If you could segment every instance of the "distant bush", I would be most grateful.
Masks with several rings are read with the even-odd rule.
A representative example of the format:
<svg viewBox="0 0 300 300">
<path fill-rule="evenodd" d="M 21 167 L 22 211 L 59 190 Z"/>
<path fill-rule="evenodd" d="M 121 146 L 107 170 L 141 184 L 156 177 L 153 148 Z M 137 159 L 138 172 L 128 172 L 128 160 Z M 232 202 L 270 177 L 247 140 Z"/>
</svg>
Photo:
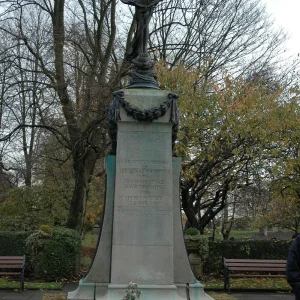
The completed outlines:
<svg viewBox="0 0 300 300">
<path fill-rule="evenodd" d="M 272 241 L 259 240 L 255 241 L 209 241 L 209 255 L 204 265 L 204 274 L 216 273 L 220 274 L 222 271 L 222 257 L 230 258 L 257 259 L 287 259 L 288 251 L 291 245 L 292 241 Z"/>
</svg>

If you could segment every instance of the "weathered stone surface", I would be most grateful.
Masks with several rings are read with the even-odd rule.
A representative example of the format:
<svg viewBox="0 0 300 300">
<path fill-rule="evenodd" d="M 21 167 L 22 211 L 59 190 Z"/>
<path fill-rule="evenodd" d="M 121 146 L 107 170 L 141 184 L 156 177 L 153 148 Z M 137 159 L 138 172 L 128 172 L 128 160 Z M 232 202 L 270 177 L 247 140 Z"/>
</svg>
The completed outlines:
<svg viewBox="0 0 300 300">
<path fill-rule="evenodd" d="M 173 158 L 173 202 L 174 200 L 173 208 L 174 218 L 173 222 L 174 226 L 173 232 L 174 236 L 174 281 L 176 285 L 178 284 L 195 283 L 197 282 L 195 277 L 190 266 L 185 245 L 184 236 L 183 238 L 182 221 L 180 207 L 180 197 L 179 193 L 180 189 L 179 182 L 180 184 L 181 158 Z"/>
<path fill-rule="evenodd" d="M 84 281 L 82 280 L 80 280 L 78 288 L 74 291 L 68 293 L 68 295 L 67 299 L 74 300 L 94 300 L 95 298 L 95 284 L 93 283 L 84 283 Z"/>
<path fill-rule="evenodd" d="M 164 116 L 153 122 L 138 122 L 126 114 L 121 106 L 120 111 L 121 119 L 118 123 L 117 146 L 116 159 L 108 157 L 107 163 L 108 187 L 107 185 L 105 214 L 97 253 L 91 269 L 81 282 L 78 290 L 70 293 L 68 299 L 79 300 L 118 300 L 123 299 L 128 282 L 137 282 L 139 288 L 142 292 L 142 300 L 204 300 L 213 299 L 204 293 L 203 286 L 196 280 L 190 267 L 184 243 L 182 229 L 179 196 L 179 178 L 181 167 L 180 158 L 172 158 L 172 126 L 169 109 Z M 148 109 L 161 104 L 167 100 L 168 92 L 142 89 L 136 90 L 124 90 L 126 101 L 143 109 Z"/>
<path fill-rule="evenodd" d="M 84 279 L 84 283 L 93 282 L 110 283 L 111 252 L 111 241 L 112 231 L 113 209 L 114 194 L 115 178 L 115 174 L 116 156 L 106 156 L 106 173 L 107 177 L 106 196 L 104 212 L 103 220 L 101 229 L 100 238 L 94 260 L 90 269 Z"/>
<path fill-rule="evenodd" d="M 115 156 L 106 156 L 106 174 L 107 178 L 106 183 L 106 195 L 104 213 L 103 220 L 100 232 L 99 242 L 93 262 L 89 270 L 83 279 L 79 283 L 79 287 L 74 291 L 68 293 L 68 299 L 77 300 L 95 300 L 95 283 L 106 283 L 106 290 L 108 284 L 110 281 L 111 257 L 111 241 L 112 233 L 113 211 L 114 190 L 115 184 L 115 167 L 116 161 Z"/>
<path fill-rule="evenodd" d="M 172 191 L 172 164 L 171 141 L 171 124 L 167 123 L 146 124 L 148 125 L 138 123 L 130 124 L 121 121 L 118 125 L 118 140 L 116 170 L 116 184 L 114 214 L 114 229 L 112 251 L 112 270 L 111 283 L 127 283 L 132 280 L 140 284 L 173 284 L 173 214 Z"/>
</svg>

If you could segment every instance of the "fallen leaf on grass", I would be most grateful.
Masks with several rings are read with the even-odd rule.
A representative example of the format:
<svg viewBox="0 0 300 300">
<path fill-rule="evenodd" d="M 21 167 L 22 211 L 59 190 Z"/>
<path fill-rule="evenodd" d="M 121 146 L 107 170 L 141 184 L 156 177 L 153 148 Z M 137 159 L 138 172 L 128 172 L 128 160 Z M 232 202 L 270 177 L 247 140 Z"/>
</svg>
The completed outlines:
<svg viewBox="0 0 300 300">
<path fill-rule="evenodd" d="M 58 294 L 46 294 L 44 295 L 42 300 L 66 300 L 67 298 L 67 296 L 66 295 Z"/>
<path fill-rule="evenodd" d="M 231 278 L 230 280 L 231 288 L 248 289 L 248 288 L 253 289 L 253 288 L 260 289 L 269 289 L 280 290 L 280 289 L 289 291 L 291 289 L 287 282 L 285 278 L 238 278 L 240 279 L 235 278 Z M 222 288 L 224 287 L 224 283 L 220 280 L 216 279 L 214 279 L 204 282 L 203 282 L 206 288 Z"/>
<path fill-rule="evenodd" d="M 208 292 L 205 292 L 209 295 L 216 300 L 239 300 L 235 297 L 233 297 L 233 296 L 226 293 L 209 292 Z"/>
</svg>

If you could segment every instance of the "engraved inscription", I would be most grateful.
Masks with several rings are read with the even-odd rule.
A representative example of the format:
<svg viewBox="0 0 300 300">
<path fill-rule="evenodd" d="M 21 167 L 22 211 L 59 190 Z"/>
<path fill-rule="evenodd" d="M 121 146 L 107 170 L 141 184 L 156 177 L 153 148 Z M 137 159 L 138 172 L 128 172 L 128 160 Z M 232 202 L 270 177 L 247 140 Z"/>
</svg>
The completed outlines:
<svg viewBox="0 0 300 300">
<path fill-rule="evenodd" d="M 118 193 L 116 197 L 115 209 L 117 214 L 152 216 L 152 215 L 161 216 L 172 216 L 171 192 L 171 187 L 169 178 L 172 176 L 172 161 L 169 154 L 164 148 L 167 147 L 166 135 L 158 133 L 132 132 L 120 132 L 119 137 L 121 143 L 117 143 L 123 147 L 119 149 L 117 160 L 117 174 L 121 174 L 118 178 Z M 129 148 L 134 151 L 124 151 Z"/>
<path fill-rule="evenodd" d="M 116 208 L 116 212 L 119 214 L 124 213 L 128 214 L 147 215 L 158 215 L 171 216 L 172 214 L 172 209 L 170 208 L 149 207 L 133 207 L 123 206 L 119 206 Z"/>
<path fill-rule="evenodd" d="M 171 174 L 171 170 L 169 169 L 150 169 L 128 168 L 121 168 L 118 170 L 120 174 L 121 173 L 135 174 L 144 175 L 150 175 L 150 174 L 154 175 Z"/>
<path fill-rule="evenodd" d="M 170 163 L 170 161 L 168 160 L 150 160 L 132 159 L 121 159 L 120 158 L 119 163 L 124 164 L 135 164 L 142 165 L 146 167 L 146 165 L 169 165 Z"/>
</svg>

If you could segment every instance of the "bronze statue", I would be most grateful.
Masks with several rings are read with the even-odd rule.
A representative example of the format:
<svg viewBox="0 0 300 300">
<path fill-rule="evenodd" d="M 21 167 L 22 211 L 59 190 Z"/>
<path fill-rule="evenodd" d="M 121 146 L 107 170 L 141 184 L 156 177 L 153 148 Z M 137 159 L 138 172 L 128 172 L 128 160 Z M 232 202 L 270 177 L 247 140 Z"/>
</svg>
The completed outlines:
<svg viewBox="0 0 300 300">
<path fill-rule="evenodd" d="M 131 61 L 137 57 L 141 54 L 147 54 L 147 47 L 149 35 L 149 24 L 153 11 L 154 7 L 162 0 L 120 0 L 125 4 L 135 6 L 136 12 L 135 16 L 136 16 L 137 27 L 136 30 L 132 45 L 132 52 L 127 55 L 127 60 Z"/>
<path fill-rule="evenodd" d="M 135 34 L 133 40 L 131 53 L 126 53 L 126 59 L 133 64 L 133 69 L 131 73 L 131 80 L 129 86 L 126 88 L 152 88 L 159 89 L 159 86 L 157 82 L 157 77 L 153 67 L 154 63 L 151 60 L 147 50 L 148 41 L 149 37 L 149 24 L 154 8 L 161 0 L 120 0 L 125 4 L 135 6 L 135 15 L 137 24 Z"/>
</svg>

